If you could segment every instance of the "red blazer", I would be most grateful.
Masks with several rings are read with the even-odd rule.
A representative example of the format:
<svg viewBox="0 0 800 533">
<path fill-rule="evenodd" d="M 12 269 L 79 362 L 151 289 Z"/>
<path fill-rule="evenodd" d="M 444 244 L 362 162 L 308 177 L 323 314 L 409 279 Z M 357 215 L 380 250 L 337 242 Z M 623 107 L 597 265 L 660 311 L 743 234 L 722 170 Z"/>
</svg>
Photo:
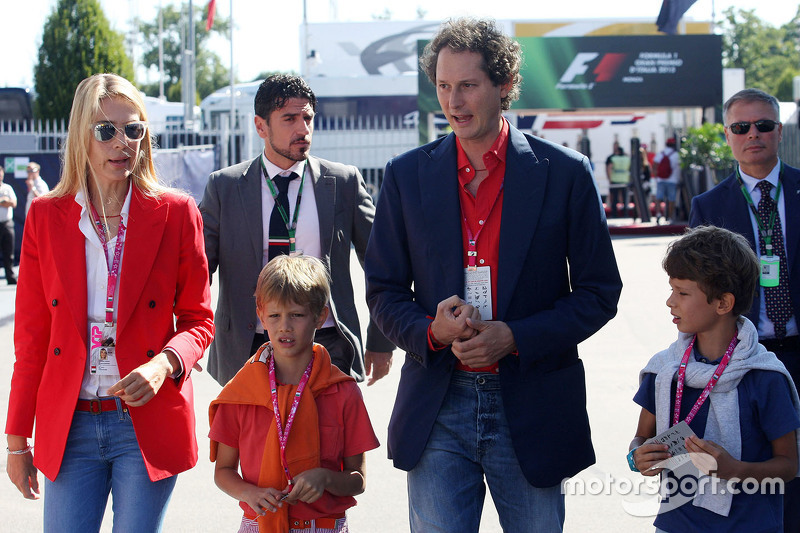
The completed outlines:
<svg viewBox="0 0 800 533">
<path fill-rule="evenodd" d="M 120 281 L 116 352 L 120 375 L 124 376 L 169 346 L 182 358 L 184 372 L 179 379 L 167 379 L 155 397 L 144 406 L 128 408 L 151 481 L 165 478 L 194 467 L 197 458 L 191 369 L 210 343 L 214 332 L 201 217 L 194 201 L 188 196 L 167 193 L 154 200 L 133 189 Z M 28 214 L 24 229 L 16 303 L 14 340 L 16 360 L 12 377 L 6 433 L 31 437 L 35 419 L 36 430 L 34 465 L 53 481 L 58 474 L 83 377 L 88 346 L 87 293 L 85 239 L 78 226 L 81 208 L 72 196 L 36 199 Z"/>
</svg>

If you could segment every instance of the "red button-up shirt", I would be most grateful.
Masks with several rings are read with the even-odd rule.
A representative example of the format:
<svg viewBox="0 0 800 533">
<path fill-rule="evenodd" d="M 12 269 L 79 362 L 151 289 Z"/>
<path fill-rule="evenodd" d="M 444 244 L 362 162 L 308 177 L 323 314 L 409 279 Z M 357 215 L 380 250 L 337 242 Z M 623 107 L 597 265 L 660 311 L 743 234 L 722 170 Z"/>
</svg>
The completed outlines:
<svg viewBox="0 0 800 533">
<path fill-rule="evenodd" d="M 469 259 L 467 253 L 469 242 L 469 234 L 476 238 L 477 256 L 476 267 L 490 267 L 492 302 L 492 317 L 483 316 L 482 320 L 494 320 L 497 308 L 497 272 L 499 256 L 499 240 L 502 215 L 503 189 L 509 133 L 509 124 L 503 119 L 500 133 L 491 147 L 482 157 L 483 168 L 488 171 L 488 175 L 480 184 L 475 197 L 467 189 L 467 185 L 475 178 L 476 169 L 471 164 L 458 139 L 456 139 L 459 188 L 459 195 L 462 217 L 462 238 L 464 254 L 464 268 L 468 266 Z M 498 367 L 497 363 L 488 367 L 476 369 L 465 366 L 459 362 L 456 367 L 461 370 L 474 371 L 489 371 L 496 372 Z"/>
</svg>

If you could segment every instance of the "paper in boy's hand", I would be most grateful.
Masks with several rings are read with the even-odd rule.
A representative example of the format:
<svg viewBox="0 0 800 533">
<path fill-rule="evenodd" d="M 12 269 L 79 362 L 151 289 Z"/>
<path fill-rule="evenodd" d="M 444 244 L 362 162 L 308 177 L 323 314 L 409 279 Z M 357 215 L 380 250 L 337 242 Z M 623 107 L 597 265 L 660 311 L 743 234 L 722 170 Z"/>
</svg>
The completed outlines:
<svg viewBox="0 0 800 533">
<path fill-rule="evenodd" d="M 652 468 L 664 468 L 674 470 L 679 466 L 691 460 L 684 443 L 687 437 L 696 435 L 685 421 L 682 421 L 676 425 L 669 428 L 665 431 L 647 440 L 644 444 L 650 444 L 654 443 L 661 444 L 666 444 L 671 457 Z"/>
</svg>

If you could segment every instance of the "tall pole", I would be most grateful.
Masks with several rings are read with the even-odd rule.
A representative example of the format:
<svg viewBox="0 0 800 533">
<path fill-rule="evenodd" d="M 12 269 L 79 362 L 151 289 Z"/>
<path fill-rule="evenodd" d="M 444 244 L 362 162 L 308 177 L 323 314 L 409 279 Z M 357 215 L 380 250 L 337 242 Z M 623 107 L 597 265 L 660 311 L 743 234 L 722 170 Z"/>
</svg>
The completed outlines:
<svg viewBox="0 0 800 533">
<path fill-rule="evenodd" d="M 184 56 L 185 68 L 183 69 L 184 77 L 182 81 L 184 100 L 184 126 L 189 129 L 193 124 L 193 120 L 195 97 L 195 30 L 194 19 L 193 0 L 188 0 L 188 23 L 187 39 Z"/>
<path fill-rule="evenodd" d="M 158 25 L 158 35 L 159 69 L 159 100 L 165 100 L 164 85 L 164 73 L 163 40 L 163 8 L 161 0 L 159 0 Z"/>
<path fill-rule="evenodd" d="M 716 15 L 715 10 L 715 2 L 716 1 L 712 0 L 711 7 L 712 5 L 711 24 L 711 31 L 712 35 L 714 33 L 716 28 L 716 24 L 715 15 Z"/>
<path fill-rule="evenodd" d="M 232 129 L 236 128 L 235 84 L 234 60 L 233 29 L 234 31 L 233 12 L 233 0 L 230 0 L 230 16 L 229 20 L 230 42 L 230 82 L 231 96 L 230 107 L 231 127 Z"/>
<path fill-rule="evenodd" d="M 306 78 L 309 77 L 308 67 L 309 53 L 309 35 L 308 31 L 307 8 L 307 0 L 303 0 L 303 19 L 304 37 L 304 41 L 303 62 L 301 66 L 301 75 Z"/>
<path fill-rule="evenodd" d="M 184 10 L 182 5 L 181 7 L 181 47 L 182 51 L 181 62 L 181 100 L 184 104 L 184 127 L 186 127 L 186 121 L 189 119 L 190 115 L 187 111 L 187 104 L 188 100 L 187 96 L 188 80 L 189 75 L 188 72 L 189 59 L 188 40 L 188 28 L 184 18 Z"/>
<path fill-rule="evenodd" d="M 235 151 L 237 125 L 236 124 L 235 88 L 234 59 L 233 34 L 234 23 L 233 22 L 233 0 L 230 0 L 230 16 L 229 20 L 230 42 L 230 91 L 231 95 L 230 108 L 230 128 L 231 134 L 230 136 L 229 165 L 234 163 L 236 158 Z"/>
</svg>

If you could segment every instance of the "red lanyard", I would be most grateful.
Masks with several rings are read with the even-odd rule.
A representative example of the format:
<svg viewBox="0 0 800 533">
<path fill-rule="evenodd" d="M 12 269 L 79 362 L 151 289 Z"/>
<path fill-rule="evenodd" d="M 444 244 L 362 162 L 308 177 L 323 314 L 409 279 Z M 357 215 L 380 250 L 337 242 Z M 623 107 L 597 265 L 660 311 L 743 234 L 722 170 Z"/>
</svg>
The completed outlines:
<svg viewBox="0 0 800 533">
<path fill-rule="evenodd" d="M 715 369 L 714 373 L 685 419 L 687 425 L 691 422 L 710 393 L 717 383 L 728 364 L 735 348 L 738 343 L 738 329 L 734 334 L 724 355 Z M 676 395 L 672 425 L 678 425 L 682 400 L 686 368 L 687 364 L 697 337 L 695 335 L 686 350 L 681 361 L 678 371 L 678 375 Z"/>
<path fill-rule="evenodd" d="M 107 289 L 105 313 L 105 325 L 109 326 L 113 325 L 113 318 L 115 293 L 121 262 L 121 255 L 123 247 L 126 228 L 121 218 L 120 220 L 114 254 L 113 261 L 109 266 L 109 256 L 107 246 L 108 242 L 99 217 L 93 205 L 89 202 L 93 216 L 95 220 L 95 229 L 100 239 L 105 256 L 108 270 Z"/>
<path fill-rule="evenodd" d="M 314 354 L 311 358 L 297 387 L 286 423 L 285 430 L 282 424 L 278 401 L 278 395 L 275 375 L 274 358 L 274 352 L 271 352 L 269 358 L 269 377 L 274 415 L 277 427 L 280 450 L 280 458 L 289 484 L 293 485 L 293 479 L 289 471 L 286 456 L 286 446 L 298 405 L 311 373 L 314 360 Z"/>
<path fill-rule="evenodd" d="M 496 197 L 486 217 L 477 232 L 473 237 L 473 235 L 466 216 L 464 214 L 464 208 L 462 204 L 462 214 L 464 226 L 467 235 L 468 247 L 467 251 L 468 261 L 468 270 L 473 271 L 477 270 L 477 241 L 491 214 L 497 204 L 503 189 L 504 184 L 501 184 L 500 188 Z"/>
</svg>

